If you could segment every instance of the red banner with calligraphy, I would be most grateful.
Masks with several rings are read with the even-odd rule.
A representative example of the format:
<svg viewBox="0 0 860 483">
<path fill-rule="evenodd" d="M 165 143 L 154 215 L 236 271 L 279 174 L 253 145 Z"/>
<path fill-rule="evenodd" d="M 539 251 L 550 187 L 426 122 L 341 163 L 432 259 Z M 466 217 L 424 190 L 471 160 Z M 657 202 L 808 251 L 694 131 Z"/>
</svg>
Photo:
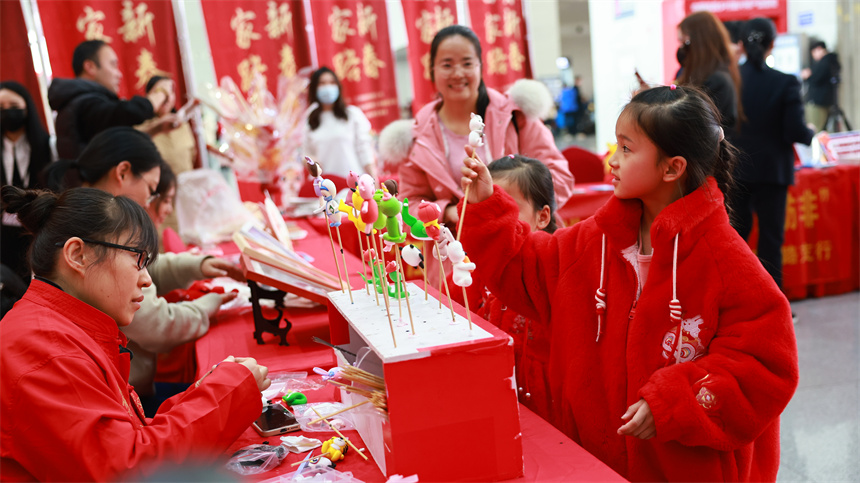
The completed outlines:
<svg viewBox="0 0 860 483">
<path fill-rule="evenodd" d="M 164 1 L 143 1 L 78 0 L 62 1 L 38 0 L 38 7 L 54 77 L 73 78 L 72 57 L 75 48 L 81 41 L 99 39 L 109 43 L 116 53 L 123 76 L 118 95 L 122 98 L 143 94 L 147 81 L 154 75 L 171 76 L 176 82 L 178 103 L 185 99 L 184 75 L 181 68 L 181 61 L 173 12 L 171 3 Z"/>
<path fill-rule="evenodd" d="M 517 80 L 523 78 L 532 78 L 526 38 L 526 27 L 521 0 L 469 0 L 468 3 L 471 25 L 481 42 L 483 53 L 483 78 L 487 86 L 500 90 L 504 90 Z"/>
<path fill-rule="evenodd" d="M 390 46 L 386 6 L 383 0 L 315 0 L 310 3 L 319 65 L 331 67 L 343 85 L 345 102 L 361 108 L 377 132 L 389 123 L 399 118 L 394 71 L 395 66 Z"/>
<path fill-rule="evenodd" d="M 412 77 L 413 92 L 412 109 L 413 114 L 435 97 L 436 91 L 430 76 L 430 46 L 435 35 L 440 29 L 457 23 L 457 9 L 455 0 L 403 0 L 402 4 L 408 40 L 408 56 Z"/>
<path fill-rule="evenodd" d="M 265 77 L 269 91 L 277 97 L 278 76 L 294 77 L 299 69 L 311 65 L 310 52 L 306 31 L 304 13 L 301 0 L 274 1 L 251 1 L 233 0 L 229 1 L 203 1 L 202 5 L 216 76 L 220 79 L 225 76 L 230 76 L 243 92 L 247 92 L 256 72 Z"/>
</svg>

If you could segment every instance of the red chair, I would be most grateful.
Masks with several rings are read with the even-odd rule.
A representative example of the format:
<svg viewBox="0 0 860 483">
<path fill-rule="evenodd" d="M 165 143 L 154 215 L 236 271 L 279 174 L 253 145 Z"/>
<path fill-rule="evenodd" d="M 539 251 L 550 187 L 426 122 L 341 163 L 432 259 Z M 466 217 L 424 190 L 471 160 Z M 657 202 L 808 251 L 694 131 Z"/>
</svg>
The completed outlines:
<svg viewBox="0 0 860 483">
<path fill-rule="evenodd" d="M 605 169 L 603 159 L 589 150 L 573 145 L 564 149 L 562 153 L 569 163 L 569 168 L 574 177 L 577 184 L 582 183 L 599 183 L 604 181 Z"/>
</svg>

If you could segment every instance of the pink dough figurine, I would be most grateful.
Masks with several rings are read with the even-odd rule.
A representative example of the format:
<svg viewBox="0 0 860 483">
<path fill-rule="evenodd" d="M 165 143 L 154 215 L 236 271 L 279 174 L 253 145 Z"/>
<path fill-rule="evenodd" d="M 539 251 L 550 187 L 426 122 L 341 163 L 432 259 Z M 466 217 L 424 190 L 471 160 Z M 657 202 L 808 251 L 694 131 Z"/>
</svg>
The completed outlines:
<svg viewBox="0 0 860 483">
<path fill-rule="evenodd" d="M 375 190 L 375 184 L 373 178 L 369 175 L 365 174 L 360 176 L 358 184 L 358 192 L 361 198 L 362 202 L 358 208 L 360 212 L 361 219 L 366 225 L 364 230 L 366 234 L 372 234 L 373 230 L 373 225 L 376 221 L 378 217 L 378 207 L 373 198 Z"/>
<path fill-rule="evenodd" d="M 428 236 L 434 240 L 438 241 L 441 234 L 441 230 L 438 219 L 441 214 L 441 210 L 437 204 L 430 202 L 422 201 L 418 208 L 417 218 L 422 221 Z"/>
</svg>

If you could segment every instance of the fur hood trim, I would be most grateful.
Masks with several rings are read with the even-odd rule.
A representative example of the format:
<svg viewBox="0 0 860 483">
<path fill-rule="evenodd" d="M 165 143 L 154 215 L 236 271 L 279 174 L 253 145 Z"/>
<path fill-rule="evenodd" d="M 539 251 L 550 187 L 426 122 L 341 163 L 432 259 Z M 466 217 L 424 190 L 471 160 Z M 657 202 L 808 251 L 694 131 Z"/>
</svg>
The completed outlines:
<svg viewBox="0 0 860 483">
<path fill-rule="evenodd" d="M 528 79 L 519 79 L 510 88 L 507 93 L 519 109 L 528 116 L 540 119 L 545 119 L 549 114 L 554 105 L 553 100 L 548 88 L 540 81 Z"/>
<path fill-rule="evenodd" d="M 397 120 L 386 126 L 381 132 L 379 138 L 379 152 L 380 158 L 383 163 L 398 163 L 407 157 L 411 148 L 414 138 L 413 132 L 414 124 L 414 120 Z"/>
</svg>

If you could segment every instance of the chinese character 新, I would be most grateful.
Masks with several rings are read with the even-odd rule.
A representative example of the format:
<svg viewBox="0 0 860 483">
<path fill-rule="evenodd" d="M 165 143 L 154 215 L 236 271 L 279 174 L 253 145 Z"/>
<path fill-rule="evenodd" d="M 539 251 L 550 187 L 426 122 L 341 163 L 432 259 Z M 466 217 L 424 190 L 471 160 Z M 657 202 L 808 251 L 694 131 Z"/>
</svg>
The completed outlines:
<svg viewBox="0 0 860 483">
<path fill-rule="evenodd" d="M 101 40 L 109 43 L 112 39 L 104 35 L 104 28 L 101 23 L 105 18 L 103 11 L 98 11 L 89 6 L 84 6 L 84 14 L 77 19 L 76 26 L 78 31 L 84 34 L 86 40 Z"/>
<path fill-rule="evenodd" d="M 241 61 L 237 67 L 241 80 L 241 90 L 247 93 L 258 74 L 260 80 L 265 86 L 266 82 L 266 76 L 263 74 L 267 71 L 268 67 L 261 62 L 260 56 L 256 55 L 252 55 L 246 59 Z"/>
<path fill-rule="evenodd" d="M 420 33 L 420 38 L 422 42 L 429 45 L 437 32 L 443 28 L 454 24 L 454 17 L 449 8 L 444 8 L 436 5 L 433 12 L 425 10 L 421 10 L 421 16 L 416 20 L 415 24 Z"/>
<path fill-rule="evenodd" d="M 501 17 L 497 14 L 489 14 L 485 17 L 484 24 L 486 35 L 487 43 L 495 43 L 496 39 L 502 35 L 502 33 L 498 26 Z"/>
<path fill-rule="evenodd" d="M 352 11 L 348 9 L 341 9 L 336 6 L 334 6 L 331 14 L 328 19 L 328 23 L 332 28 L 332 40 L 337 43 L 344 43 L 349 35 L 355 35 L 355 30 L 351 29 L 349 17 L 352 17 Z"/>
<path fill-rule="evenodd" d="M 376 54 L 373 45 L 366 43 L 363 48 L 362 57 L 364 75 L 371 78 L 378 79 L 379 77 L 379 68 L 385 67 L 385 62 L 381 61 Z"/>
<path fill-rule="evenodd" d="M 358 27 L 358 32 L 360 36 L 364 36 L 369 32 L 373 40 L 377 40 L 377 30 L 376 28 L 377 14 L 373 12 L 373 6 L 365 6 L 361 3 L 358 3 L 358 7 L 356 11 Z"/>
<path fill-rule="evenodd" d="M 281 74 L 285 77 L 294 77 L 297 71 L 297 67 L 293 49 L 288 45 L 283 45 L 280 52 L 280 59 L 279 67 Z"/>
<path fill-rule="evenodd" d="M 256 18 L 256 14 L 251 11 L 244 11 L 240 8 L 236 8 L 236 14 L 231 18 L 230 25 L 231 29 L 236 32 L 236 45 L 243 49 L 249 49 L 251 45 L 251 41 L 262 37 L 259 33 L 254 32 L 254 27 L 252 21 Z"/>
<path fill-rule="evenodd" d="M 512 71 L 517 72 L 523 72 L 523 65 L 525 61 L 525 57 L 520 51 L 519 45 L 516 41 L 512 41 L 509 45 L 508 62 L 510 67 Z"/>
<path fill-rule="evenodd" d="M 118 33 L 122 34 L 124 42 L 137 42 L 144 34 L 148 35 L 150 45 L 155 45 L 155 39 L 153 29 L 154 14 L 147 11 L 148 7 L 143 1 L 135 7 L 132 1 L 124 0 L 121 14 L 123 25 L 118 29 Z"/>
<path fill-rule="evenodd" d="M 280 38 L 282 35 L 287 34 L 289 39 L 293 39 L 292 20 L 292 14 L 289 8 L 289 4 L 283 3 L 279 5 L 273 1 L 268 1 L 267 14 L 268 22 L 265 28 L 269 38 L 274 39 Z"/>
<path fill-rule="evenodd" d="M 521 16 L 514 10 L 506 8 L 503 13 L 503 32 L 506 37 L 510 37 L 515 36 L 519 37 L 521 33 Z"/>
<path fill-rule="evenodd" d="M 361 73 L 360 66 L 361 62 L 356 55 L 354 49 L 345 49 L 345 50 L 336 54 L 333 59 L 334 70 L 338 78 L 355 82 L 361 81 Z"/>
<path fill-rule="evenodd" d="M 488 71 L 489 75 L 498 74 L 507 74 L 507 57 L 500 46 L 490 50 L 487 55 Z"/>
</svg>

